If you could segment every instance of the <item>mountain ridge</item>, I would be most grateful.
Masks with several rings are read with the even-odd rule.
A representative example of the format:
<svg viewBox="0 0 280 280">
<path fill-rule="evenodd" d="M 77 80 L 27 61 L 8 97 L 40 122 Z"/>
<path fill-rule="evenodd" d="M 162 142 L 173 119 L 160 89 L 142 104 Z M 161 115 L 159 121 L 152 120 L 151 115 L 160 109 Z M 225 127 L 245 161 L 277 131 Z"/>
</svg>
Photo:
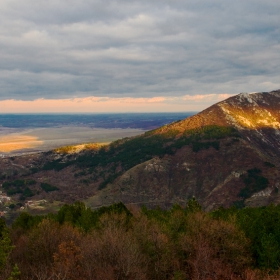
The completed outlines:
<svg viewBox="0 0 280 280">
<path fill-rule="evenodd" d="M 107 146 L 84 150 L 78 153 L 68 154 L 60 150 L 40 154 L 1 160 L 0 168 L 1 182 L 7 186 L 6 191 L 10 191 L 14 200 L 22 200 L 47 198 L 52 201 L 72 202 L 78 200 L 86 201 L 87 205 L 91 207 L 97 207 L 120 201 L 140 205 L 169 207 L 173 203 L 183 204 L 194 195 L 206 210 L 211 210 L 221 206 L 228 207 L 234 205 L 240 207 L 266 205 L 270 203 L 280 203 L 278 192 L 280 177 L 278 170 L 280 164 L 278 159 L 280 154 L 280 89 L 267 93 L 239 94 L 213 105 L 194 116 L 164 126 L 137 136 L 118 140 Z M 36 182 L 32 185 L 26 186 L 15 186 L 20 182 Z M 41 190 L 47 186 L 47 191 Z"/>
<path fill-rule="evenodd" d="M 259 149 L 263 150 L 261 146 L 265 145 L 265 148 L 269 153 L 271 157 L 276 150 L 278 156 L 280 153 L 280 143 L 279 139 L 280 133 L 279 131 L 280 127 L 280 90 L 276 90 L 271 92 L 253 93 L 242 93 L 217 103 L 195 115 L 185 119 L 175 124 L 171 124 L 165 128 L 168 130 L 177 128 L 176 129 L 181 132 L 187 129 L 185 128 L 192 129 L 200 128 L 208 125 L 231 126 L 238 130 L 245 137 L 249 138 L 248 140 Z M 252 138 L 258 138 L 257 142 Z M 271 144 L 273 147 L 273 151 L 271 151 Z M 260 141 L 260 135 L 263 141 Z"/>
<path fill-rule="evenodd" d="M 280 151 L 279 140 L 280 115 L 279 117 L 280 90 L 267 93 L 252 93 L 254 94 L 242 93 L 215 104 L 199 113 L 188 118 L 157 129 L 152 133 L 156 134 L 167 135 L 171 131 L 176 134 L 175 139 L 177 140 L 185 136 L 187 131 L 199 131 L 213 127 L 233 127 L 238 133 L 238 138 L 234 135 L 227 135 L 233 137 L 233 142 L 238 140 L 241 144 L 239 148 L 246 157 L 241 157 L 237 160 L 238 150 L 233 153 L 228 152 L 227 157 L 232 157 L 233 161 L 239 161 L 243 167 L 242 168 L 231 163 L 233 171 L 227 170 L 228 174 L 224 175 L 222 179 L 210 184 L 212 188 L 206 187 L 199 188 L 200 183 L 198 178 L 204 174 L 207 179 L 211 178 L 211 174 L 207 174 L 207 167 L 194 167 L 203 172 L 197 172 L 195 176 L 190 176 L 182 182 L 190 185 L 192 181 L 196 180 L 196 184 L 188 188 L 184 188 L 188 199 L 194 194 L 206 208 L 210 210 L 220 205 L 230 206 L 227 200 L 221 202 L 216 196 L 222 194 L 216 193 L 228 184 L 228 192 L 231 193 L 235 191 L 234 198 L 227 199 L 237 203 L 247 201 L 248 204 L 255 205 L 272 202 L 279 203 L 279 198 L 269 200 L 271 193 L 278 191 L 278 186 L 277 179 L 271 177 L 268 189 L 263 193 L 264 186 L 255 186 L 257 190 L 251 190 L 250 196 L 240 197 L 240 192 L 249 187 L 244 185 L 245 178 L 251 178 L 247 170 L 260 170 L 265 169 L 264 165 L 274 166 L 274 164 L 279 164 L 278 156 Z M 128 171 L 129 175 L 125 173 L 114 185 L 122 186 L 127 185 L 125 178 L 129 177 L 133 177 L 133 173 Z M 196 161 L 201 159 L 196 159 L 192 163 L 176 161 L 176 163 L 187 168 L 186 170 L 191 170 L 190 166 L 194 166 Z M 218 157 L 215 154 L 215 147 L 210 145 L 212 151 L 210 152 L 206 146 L 207 151 L 200 151 L 205 154 L 204 161 L 208 153 L 212 153 L 213 158 Z M 134 177 L 138 177 L 136 186 L 144 185 L 142 181 L 136 174 Z M 159 169 L 163 166 L 158 158 L 155 164 Z M 189 152 L 184 156 L 190 158 L 197 156 Z M 229 145 L 229 143 L 221 143 L 228 140 L 219 140 L 220 145 Z M 254 174 L 259 177 L 255 180 L 264 180 L 264 176 Z M 179 202 L 181 197 L 185 197 L 181 192 L 176 201 Z M 219 160 L 230 165 L 225 158 Z M 216 172 L 224 168 L 220 165 L 216 170 Z M 144 164 L 143 169 L 147 169 L 149 165 Z M 167 172 L 176 173 L 172 168 Z M 152 175 L 149 180 L 152 181 L 155 175 Z M 134 192 L 138 191 L 134 185 Z M 202 141 L 212 140 L 210 139 L 203 139 Z M 202 195 L 204 191 L 209 194 Z M 165 182 L 160 182 L 162 187 Z M 168 193 L 168 187 L 164 190 Z M 178 177 L 183 178 L 181 173 Z M 165 197 L 163 201 L 169 200 Z M 194 142 L 191 144 L 194 149 Z M 251 158 L 251 162 L 246 158 Z M 238 178 L 240 182 L 235 182 Z M 180 181 L 176 183 L 180 186 Z M 205 199 L 210 201 L 205 203 Z M 272 170 L 267 170 L 268 173 Z"/>
</svg>

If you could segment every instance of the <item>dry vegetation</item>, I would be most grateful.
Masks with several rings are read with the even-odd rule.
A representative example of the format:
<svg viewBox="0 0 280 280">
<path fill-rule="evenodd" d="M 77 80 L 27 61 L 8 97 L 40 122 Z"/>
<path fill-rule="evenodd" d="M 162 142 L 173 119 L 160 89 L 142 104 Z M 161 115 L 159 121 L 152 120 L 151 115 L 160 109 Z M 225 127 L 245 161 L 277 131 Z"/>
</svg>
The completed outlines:
<svg viewBox="0 0 280 280">
<path fill-rule="evenodd" d="M 139 209 L 130 208 L 130 212 L 122 203 L 102 208 L 94 212 L 87 208 L 81 203 L 63 206 L 57 214 L 44 217 L 23 214 L 15 221 L 9 235 L 2 221 L 0 245 L 1 245 L 0 264 L 1 274 L 0 279 L 7 279 L 11 274 L 15 275 L 11 279 L 36 279 L 40 280 L 49 279 L 65 279 L 72 280 L 93 279 L 104 280 L 119 279 L 160 280 L 165 279 L 222 280 L 273 280 L 279 279 L 280 272 L 279 263 L 272 263 L 278 258 L 271 253 L 264 258 L 271 256 L 269 263 L 259 263 L 254 251 L 254 247 L 258 241 L 253 240 L 250 231 L 255 232 L 249 223 L 246 231 L 243 227 L 244 217 L 253 217 L 257 212 L 260 219 L 255 223 L 261 223 L 265 229 L 271 222 L 265 224 L 262 215 L 270 214 L 274 219 L 280 212 L 277 207 L 239 212 L 235 209 L 221 210 L 211 213 L 202 212 L 200 205 L 193 199 L 188 202 L 186 209 L 175 205 L 170 211 Z M 274 233 L 270 230 L 267 238 L 263 232 L 259 232 L 260 238 L 269 240 Z M 259 253 L 265 255 L 267 247 L 263 247 Z M 274 230 L 279 225 L 273 225 Z M 277 245 L 274 250 L 278 249 Z"/>
<path fill-rule="evenodd" d="M 103 143 L 88 143 L 86 144 L 74 145 L 70 145 L 61 147 L 54 149 L 54 151 L 55 153 L 66 154 L 78 153 L 82 151 L 89 150 L 98 151 L 100 148 L 105 146 L 109 144 Z"/>
</svg>

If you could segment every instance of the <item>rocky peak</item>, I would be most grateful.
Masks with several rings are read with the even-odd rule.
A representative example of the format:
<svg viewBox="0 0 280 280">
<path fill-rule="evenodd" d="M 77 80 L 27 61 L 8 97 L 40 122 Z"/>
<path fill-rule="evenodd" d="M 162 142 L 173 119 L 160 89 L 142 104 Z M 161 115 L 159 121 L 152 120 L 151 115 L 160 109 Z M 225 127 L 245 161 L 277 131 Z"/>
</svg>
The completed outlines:
<svg viewBox="0 0 280 280">
<path fill-rule="evenodd" d="M 209 125 L 230 126 L 236 128 L 243 137 L 256 147 L 256 148 L 266 152 L 270 157 L 274 157 L 276 155 L 280 156 L 280 90 L 275 90 L 277 91 L 253 93 L 241 93 L 216 104 L 208 108 L 196 115 L 176 123 L 174 123 L 164 129 L 175 129 L 182 132 L 186 130 L 198 128 Z"/>
</svg>

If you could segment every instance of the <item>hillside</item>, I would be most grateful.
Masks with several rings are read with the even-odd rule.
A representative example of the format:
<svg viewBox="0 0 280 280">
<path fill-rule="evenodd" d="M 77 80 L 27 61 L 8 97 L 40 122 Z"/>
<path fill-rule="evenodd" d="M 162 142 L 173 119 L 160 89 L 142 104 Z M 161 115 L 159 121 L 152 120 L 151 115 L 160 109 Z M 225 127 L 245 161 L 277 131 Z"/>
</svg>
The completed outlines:
<svg viewBox="0 0 280 280">
<path fill-rule="evenodd" d="M 229 206 L 234 204 L 239 207 L 246 205 L 257 206 L 280 202 L 280 197 L 278 193 L 280 175 L 279 171 L 280 139 L 280 90 L 267 93 L 243 93 L 216 104 L 196 115 L 153 130 L 136 137 L 122 139 L 105 146 L 91 145 L 81 151 L 71 151 L 67 148 L 40 154 L 1 159 L 0 171 L 2 190 L 10 195 L 14 201 L 22 201 L 44 199 L 50 201 L 71 202 L 81 199 L 93 208 L 119 201 L 151 207 L 158 205 L 167 207 L 173 203 L 184 203 L 194 195 L 205 209 L 209 210 L 222 206 Z"/>
<path fill-rule="evenodd" d="M 173 129 L 175 128 L 181 131 L 187 129 L 203 127 L 209 125 L 230 126 L 236 128 L 242 136 L 265 153 L 271 156 L 279 155 L 280 149 L 279 135 L 280 123 L 280 90 L 267 93 L 252 93 L 254 94 L 243 93 L 216 104 L 210 107 L 198 114 L 168 127 L 168 129 Z"/>
</svg>

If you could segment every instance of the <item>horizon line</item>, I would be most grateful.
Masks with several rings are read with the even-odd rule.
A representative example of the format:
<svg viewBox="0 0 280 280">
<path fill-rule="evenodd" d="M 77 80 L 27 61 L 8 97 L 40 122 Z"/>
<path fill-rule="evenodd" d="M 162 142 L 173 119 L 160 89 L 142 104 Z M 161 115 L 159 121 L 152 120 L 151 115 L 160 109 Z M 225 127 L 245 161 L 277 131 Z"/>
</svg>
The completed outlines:
<svg viewBox="0 0 280 280">
<path fill-rule="evenodd" d="M 68 111 L 70 112 L 17 112 L 9 112 L 1 113 L 0 111 L 0 115 L 16 115 L 35 114 L 40 114 L 42 115 L 47 114 L 45 115 L 54 114 L 147 114 L 166 113 L 196 113 L 199 111 L 158 111 L 144 112 L 146 111 L 136 112 L 131 111 L 123 112 L 82 112 L 72 112 Z"/>
</svg>

